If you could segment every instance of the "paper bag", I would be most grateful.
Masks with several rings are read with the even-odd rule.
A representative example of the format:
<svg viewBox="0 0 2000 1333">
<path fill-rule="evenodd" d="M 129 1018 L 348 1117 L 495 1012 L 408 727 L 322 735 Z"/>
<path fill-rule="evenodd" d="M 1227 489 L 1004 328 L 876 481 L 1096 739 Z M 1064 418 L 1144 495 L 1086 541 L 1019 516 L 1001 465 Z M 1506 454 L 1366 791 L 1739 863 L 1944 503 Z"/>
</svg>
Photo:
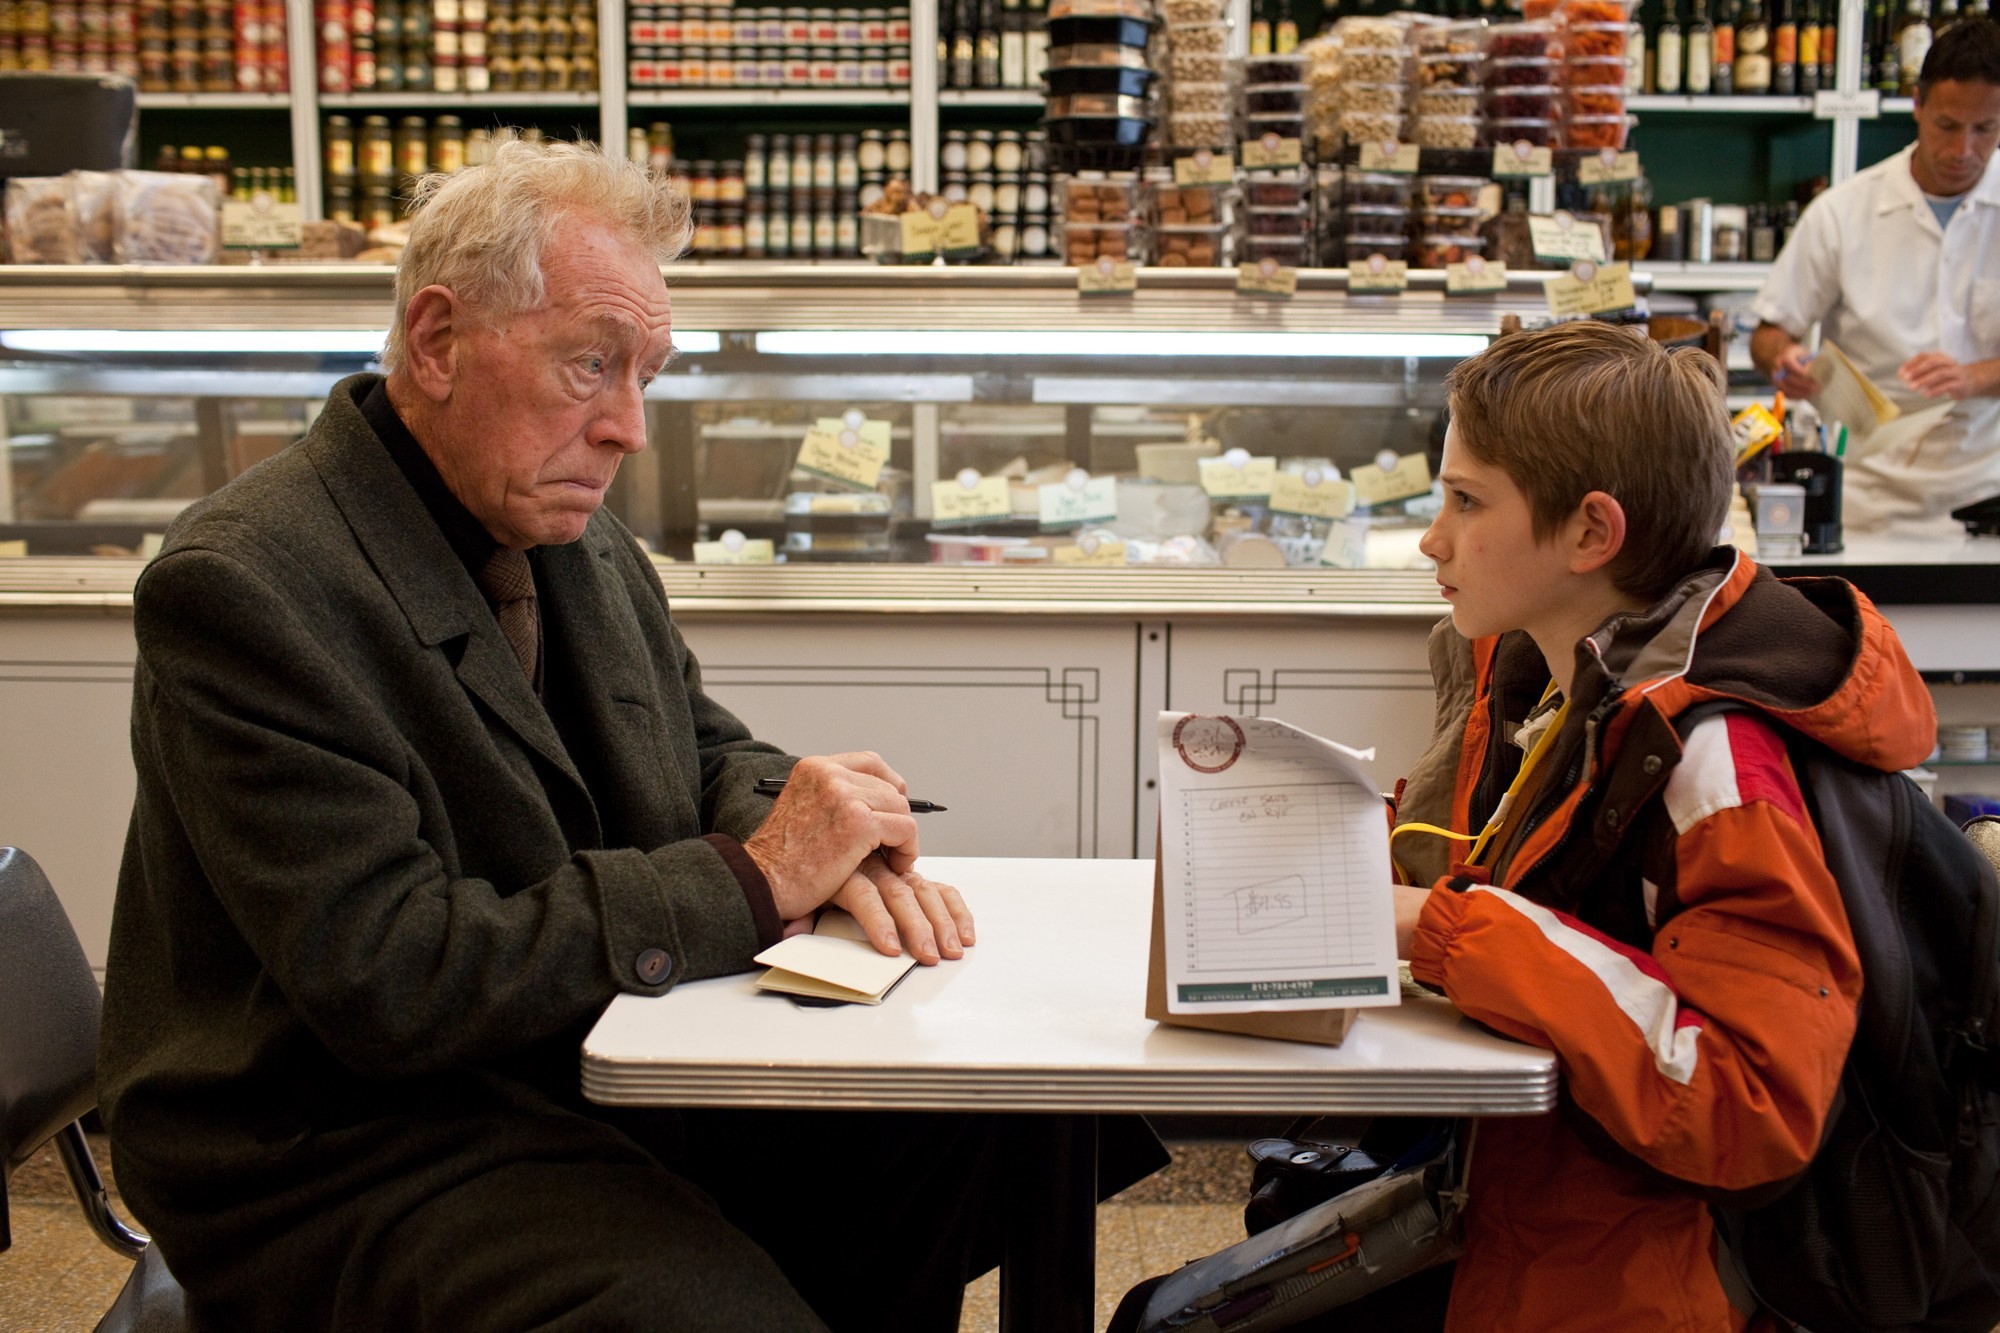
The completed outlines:
<svg viewBox="0 0 2000 1333">
<path fill-rule="evenodd" d="M 1167 973 L 1163 895 L 1158 844 L 1156 840 L 1149 962 L 1145 1016 L 1159 1023 L 1238 1034 L 1335 1046 L 1340 1045 L 1357 1015 L 1353 1009 L 1318 1009 L 1302 1011 L 1218 1014 L 1170 1014 L 1167 999 Z"/>
</svg>

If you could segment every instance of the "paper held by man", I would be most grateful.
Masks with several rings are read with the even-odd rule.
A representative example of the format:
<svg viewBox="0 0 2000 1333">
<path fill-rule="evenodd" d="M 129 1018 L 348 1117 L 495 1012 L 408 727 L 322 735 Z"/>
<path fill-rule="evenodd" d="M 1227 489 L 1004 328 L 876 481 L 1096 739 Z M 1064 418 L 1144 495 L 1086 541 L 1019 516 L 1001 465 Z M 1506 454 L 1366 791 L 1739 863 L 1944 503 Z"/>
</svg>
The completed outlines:
<svg viewBox="0 0 2000 1333">
<path fill-rule="evenodd" d="M 1925 435 L 1952 412 L 1954 404 L 1948 401 L 1905 413 L 1830 340 L 1825 340 L 1808 370 L 1821 388 L 1811 401 L 1824 421 L 1844 423 L 1850 431 L 1847 453 L 1851 456 L 1894 452 L 1906 446 L 1913 451 Z"/>
<path fill-rule="evenodd" d="M 1386 819 L 1379 791 L 1362 766 L 1374 758 L 1273 719 L 1161 713 L 1158 722 L 1161 811 L 1147 1016 L 1161 1022 L 1338 1045 L 1358 1007 L 1400 1003 Z"/>
</svg>

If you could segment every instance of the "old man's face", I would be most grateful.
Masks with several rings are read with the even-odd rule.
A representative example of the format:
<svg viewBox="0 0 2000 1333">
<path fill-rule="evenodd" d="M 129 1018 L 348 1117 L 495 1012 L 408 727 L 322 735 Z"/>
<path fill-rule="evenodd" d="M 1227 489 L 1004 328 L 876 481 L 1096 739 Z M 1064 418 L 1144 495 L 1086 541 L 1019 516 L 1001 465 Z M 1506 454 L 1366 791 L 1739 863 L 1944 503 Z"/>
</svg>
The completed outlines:
<svg viewBox="0 0 2000 1333">
<path fill-rule="evenodd" d="M 543 260 L 545 298 L 539 309 L 485 318 L 460 308 L 455 319 L 451 389 L 443 430 L 428 444 L 447 486 L 497 541 L 515 549 L 575 541 L 601 504 L 623 457 L 646 447 L 643 392 L 671 356 L 670 301 L 657 263 L 635 242 L 593 220 L 564 227 Z"/>
</svg>

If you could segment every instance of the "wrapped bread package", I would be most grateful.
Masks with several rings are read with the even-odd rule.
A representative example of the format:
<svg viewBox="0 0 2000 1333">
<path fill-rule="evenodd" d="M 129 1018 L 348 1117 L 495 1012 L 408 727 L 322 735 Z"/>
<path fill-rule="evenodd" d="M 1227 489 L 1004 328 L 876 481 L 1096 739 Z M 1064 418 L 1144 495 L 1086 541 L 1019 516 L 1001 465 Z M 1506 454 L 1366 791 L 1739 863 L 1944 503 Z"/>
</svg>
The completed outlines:
<svg viewBox="0 0 2000 1333">
<path fill-rule="evenodd" d="M 118 172 L 79 170 L 69 173 L 74 221 L 81 253 L 81 262 L 113 263 L 116 256 L 116 222 L 119 198 Z"/>
<path fill-rule="evenodd" d="M 211 178 L 189 174 L 130 171 L 119 173 L 119 205 L 116 233 L 116 256 L 120 263 L 197 265 L 215 262 L 219 248 L 220 190 Z"/>
<path fill-rule="evenodd" d="M 20 177 L 7 181 L 5 199 L 6 229 L 11 261 L 18 264 L 73 264 L 83 262 L 71 196 L 71 183 L 65 176 L 48 177 Z"/>
</svg>

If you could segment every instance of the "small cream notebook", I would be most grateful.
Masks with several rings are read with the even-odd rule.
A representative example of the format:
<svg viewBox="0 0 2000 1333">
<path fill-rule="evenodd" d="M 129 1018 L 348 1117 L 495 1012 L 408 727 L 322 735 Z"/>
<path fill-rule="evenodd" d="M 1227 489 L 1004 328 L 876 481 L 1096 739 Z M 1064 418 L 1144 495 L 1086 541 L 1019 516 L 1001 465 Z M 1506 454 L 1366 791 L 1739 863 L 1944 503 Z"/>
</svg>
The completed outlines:
<svg viewBox="0 0 2000 1333">
<path fill-rule="evenodd" d="M 817 1000 L 877 1005 L 917 963 L 909 953 L 889 958 L 875 950 L 851 914 L 831 909 L 822 914 L 813 934 L 792 936 L 756 955 L 754 960 L 770 967 L 756 982 L 758 987 Z"/>
</svg>

